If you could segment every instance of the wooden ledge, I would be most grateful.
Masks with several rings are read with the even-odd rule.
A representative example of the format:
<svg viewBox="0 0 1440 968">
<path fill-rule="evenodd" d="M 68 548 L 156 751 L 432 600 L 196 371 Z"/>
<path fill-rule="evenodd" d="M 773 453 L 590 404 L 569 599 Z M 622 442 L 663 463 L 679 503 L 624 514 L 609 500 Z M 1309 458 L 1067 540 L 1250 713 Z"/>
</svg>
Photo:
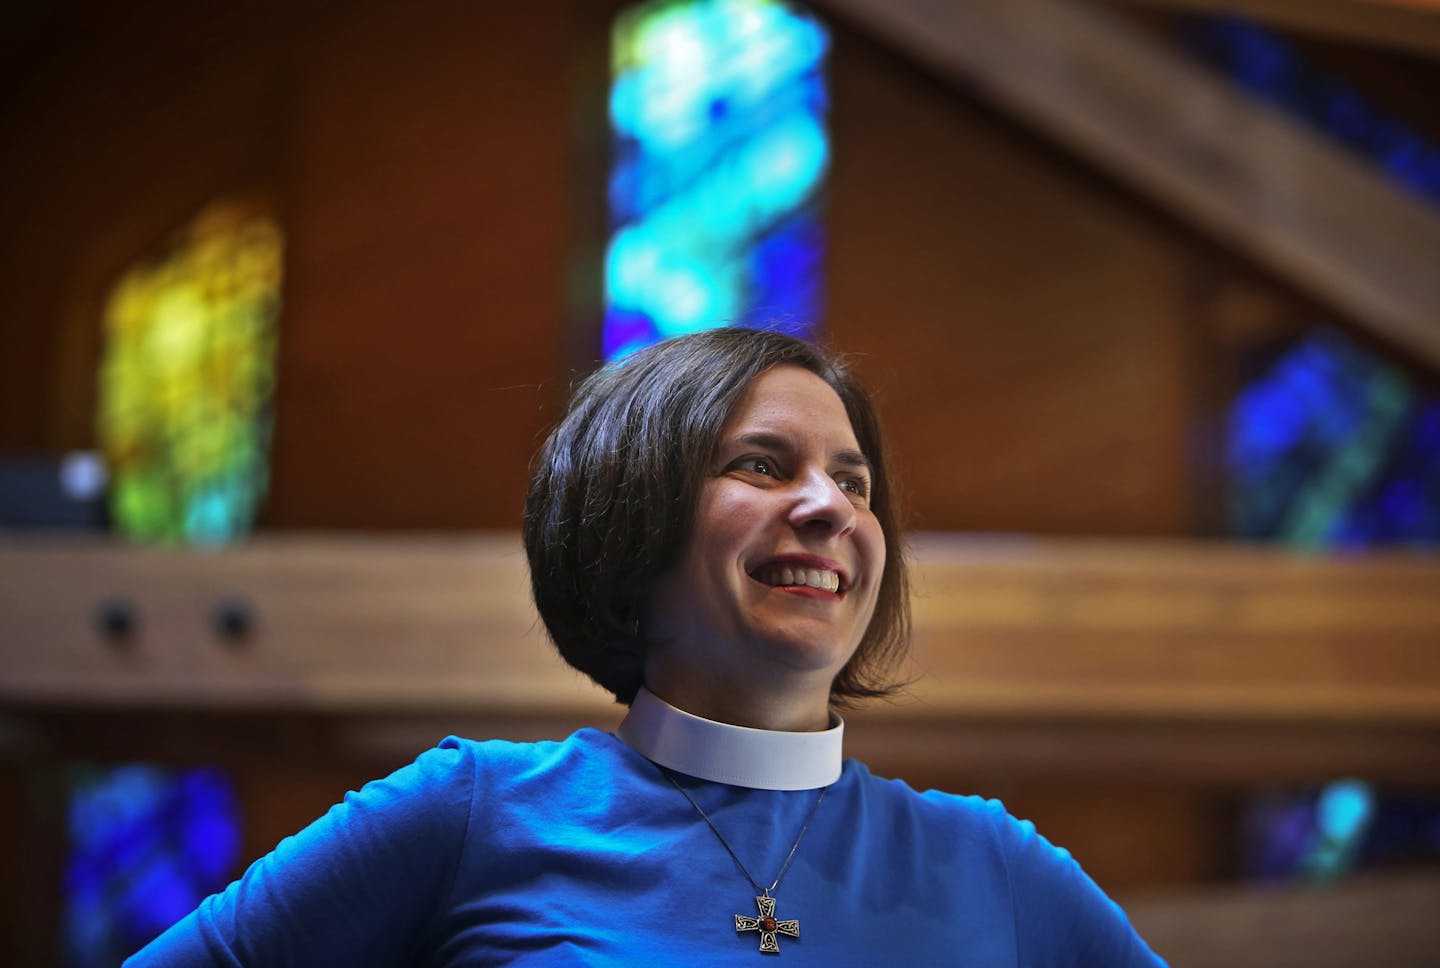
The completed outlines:
<svg viewBox="0 0 1440 968">
<path fill-rule="evenodd" d="M 532 610 L 523 555 L 513 534 L 454 536 L 269 535 L 216 553 L 126 547 L 105 541 L 70 539 L 9 540 L 0 549 L 0 705 L 265 709 L 276 711 L 608 715 L 614 704 L 555 657 Z M 1416 554 L 1314 556 L 1222 543 L 923 536 L 915 538 L 915 639 L 908 692 L 866 714 L 880 720 L 917 721 L 952 718 L 1182 721 L 1440 725 L 1440 558 Z M 128 639 L 109 641 L 97 630 L 96 611 L 105 602 L 129 602 L 135 627 Z M 215 610 L 228 600 L 248 607 L 252 628 L 232 639 L 215 630 Z"/>
<path fill-rule="evenodd" d="M 1225 785 L 1312 781 L 1347 773 L 1407 784 L 1432 784 L 1440 764 L 1440 558 L 1425 555 L 1309 556 L 1256 547 L 1203 542 L 1080 540 L 924 535 L 915 538 L 915 639 L 906 692 L 848 715 L 847 749 L 883 773 L 920 777 L 972 773 Z M 130 548 L 97 540 L 39 539 L 0 544 L 0 745 L 20 757 L 54 748 L 123 757 L 125 749 L 171 750 L 178 759 L 250 746 L 336 749 L 361 757 L 422 748 L 449 732 L 520 739 L 560 736 L 581 725 L 613 726 L 621 711 L 606 695 L 560 662 L 538 627 L 517 536 L 270 535 L 219 553 Z M 128 600 L 136 627 L 124 641 L 107 641 L 94 624 L 100 602 Z M 253 624 L 247 636 L 232 640 L 214 630 L 214 609 L 223 599 L 247 602 Z"/>
</svg>

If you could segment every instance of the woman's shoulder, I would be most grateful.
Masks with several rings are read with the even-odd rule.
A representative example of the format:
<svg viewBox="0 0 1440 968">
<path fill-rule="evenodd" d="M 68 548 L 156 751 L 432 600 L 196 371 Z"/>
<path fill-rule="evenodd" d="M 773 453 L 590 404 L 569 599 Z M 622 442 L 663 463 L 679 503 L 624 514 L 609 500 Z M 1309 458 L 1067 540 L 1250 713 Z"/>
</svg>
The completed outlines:
<svg viewBox="0 0 1440 968">
<path fill-rule="evenodd" d="M 903 780 L 876 776 L 861 761 L 847 760 L 843 775 L 859 789 L 866 798 L 875 800 L 893 810 L 902 810 L 922 821 L 940 824 L 960 824 L 990 828 L 998 833 L 1001 829 L 1024 823 L 1010 815 L 1001 800 L 970 794 L 952 793 L 934 789 L 918 790 Z"/>
<path fill-rule="evenodd" d="M 1031 821 L 1014 817 L 999 800 L 972 795 L 957 795 L 934 790 L 918 791 L 905 782 L 874 777 L 864 765 L 847 760 L 846 773 L 856 785 L 872 818 L 881 817 L 890 840 L 919 844 L 927 857 L 944 856 L 948 849 L 967 852 L 966 870 L 985 869 L 991 874 L 989 884 L 1009 897 L 1025 962 L 1152 966 L 1160 963 L 1132 931 L 1122 911 L 1091 881 L 1068 851 L 1046 840 Z M 905 828 L 902 838 L 895 836 L 898 828 Z"/>
<path fill-rule="evenodd" d="M 571 784 L 591 772 L 603 773 L 614 769 L 617 742 L 612 735 L 586 727 L 560 740 L 518 741 L 499 739 L 474 739 L 453 735 L 448 736 L 388 779 L 426 787 L 465 784 L 514 787 L 545 783 L 560 778 Z"/>
<path fill-rule="evenodd" d="M 489 773 L 514 778 L 544 773 L 557 769 L 575 767 L 579 762 L 605 755 L 607 734 L 587 727 L 559 740 L 520 741 L 501 739 L 476 739 L 452 734 L 420 753 L 414 762 L 401 769 L 398 773 L 409 773 L 422 782 L 444 782 L 475 773 Z"/>
<path fill-rule="evenodd" d="M 974 794 L 952 793 L 935 789 L 918 790 L 905 781 L 874 776 L 864 763 L 846 760 L 845 772 L 862 792 L 862 797 L 888 814 L 891 823 L 901 822 L 913 825 L 916 831 L 943 837 L 959 836 L 973 843 L 982 842 L 1008 862 L 1025 858 L 1064 863 L 1072 860 L 1067 850 L 1051 843 L 1038 832 L 1034 822 L 1014 816 L 1000 799 Z"/>
</svg>

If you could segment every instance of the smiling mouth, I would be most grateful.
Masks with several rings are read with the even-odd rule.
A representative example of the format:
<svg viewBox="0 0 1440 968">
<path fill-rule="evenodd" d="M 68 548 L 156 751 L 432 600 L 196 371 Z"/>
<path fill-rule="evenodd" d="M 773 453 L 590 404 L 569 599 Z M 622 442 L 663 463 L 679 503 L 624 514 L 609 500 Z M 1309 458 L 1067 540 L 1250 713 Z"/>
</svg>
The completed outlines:
<svg viewBox="0 0 1440 968">
<path fill-rule="evenodd" d="M 761 567 L 751 574 L 752 578 L 770 587 L 801 588 L 810 588 L 835 594 L 840 594 L 842 583 L 840 574 L 834 570 L 811 568 L 782 564 L 772 564 Z"/>
</svg>

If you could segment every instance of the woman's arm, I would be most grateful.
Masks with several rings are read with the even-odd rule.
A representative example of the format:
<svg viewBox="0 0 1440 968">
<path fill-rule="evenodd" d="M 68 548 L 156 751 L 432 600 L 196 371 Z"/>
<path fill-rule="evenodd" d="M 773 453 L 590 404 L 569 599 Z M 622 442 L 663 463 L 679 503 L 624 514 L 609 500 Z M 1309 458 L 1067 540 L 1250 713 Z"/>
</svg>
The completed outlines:
<svg viewBox="0 0 1440 968">
<path fill-rule="evenodd" d="M 1083 966 L 1105 965 L 1109 968 L 1151 968 L 1166 965 L 1134 931 L 1122 909 L 1107 897 L 1067 851 L 1050 844 L 1029 821 L 1015 820 L 996 801 L 990 801 L 1006 861 L 1020 964 L 1053 966 L 1066 965 Z"/>
<path fill-rule="evenodd" d="M 461 741 L 451 738 L 395 773 L 351 793 L 308 827 L 283 841 L 222 892 L 211 897 L 124 964 L 128 968 L 178 968 L 182 966 L 385 965 L 418 963 L 428 942 L 427 932 L 449 895 L 475 801 L 476 769 L 473 755 Z"/>
</svg>

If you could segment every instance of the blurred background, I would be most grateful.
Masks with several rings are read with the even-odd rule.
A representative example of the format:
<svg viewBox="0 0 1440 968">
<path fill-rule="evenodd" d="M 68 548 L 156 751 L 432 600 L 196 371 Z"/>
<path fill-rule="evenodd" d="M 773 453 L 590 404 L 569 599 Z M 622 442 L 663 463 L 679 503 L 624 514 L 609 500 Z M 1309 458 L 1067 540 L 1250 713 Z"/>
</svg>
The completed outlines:
<svg viewBox="0 0 1440 968">
<path fill-rule="evenodd" d="M 850 715 L 849 753 L 916 786 L 995 796 L 1072 852 L 1174 965 L 1422 965 L 1440 947 L 1440 193 L 1440 12 L 1423 0 L 826 0 L 806 6 L 763 0 L 188 4 L 34 0 L 8 8 L 0 32 L 0 963 L 112 966 L 358 784 L 405 764 L 448 733 L 529 740 L 617 722 L 621 710 L 553 658 L 530 608 L 517 534 L 529 461 L 578 377 L 655 339 L 731 322 L 779 328 L 845 351 L 876 394 L 909 510 L 917 578 L 914 684 L 899 698 Z"/>
</svg>

